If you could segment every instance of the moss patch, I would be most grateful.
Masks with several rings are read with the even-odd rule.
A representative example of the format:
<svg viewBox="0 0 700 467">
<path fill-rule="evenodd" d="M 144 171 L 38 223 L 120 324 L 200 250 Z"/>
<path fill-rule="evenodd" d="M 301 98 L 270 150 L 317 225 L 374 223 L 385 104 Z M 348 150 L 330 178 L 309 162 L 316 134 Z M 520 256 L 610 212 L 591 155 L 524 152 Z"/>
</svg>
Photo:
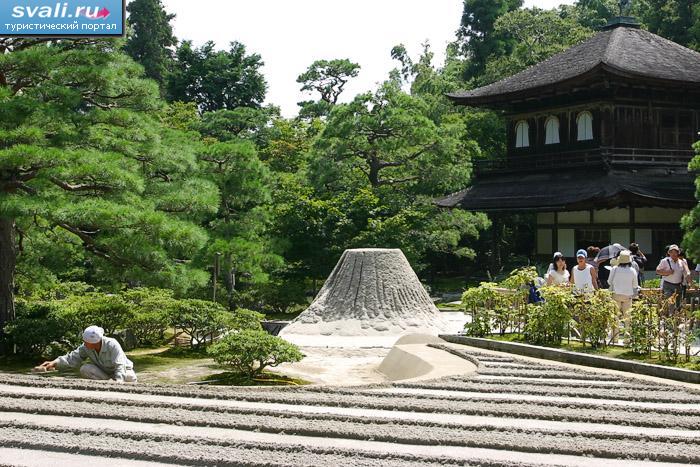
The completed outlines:
<svg viewBox="0 0 700 467">
<path fill-rule="evenodd" d="M 259 377 L 251 379 L 245 374 L 234 372 L 224 372 L 211 375 L 201 380 L 213 385 L 240 386 L 294 386 L 311 384 L 310 382 L 299 378 L 293 378 L 269 372 L 265 372 Z"/>
</svg>

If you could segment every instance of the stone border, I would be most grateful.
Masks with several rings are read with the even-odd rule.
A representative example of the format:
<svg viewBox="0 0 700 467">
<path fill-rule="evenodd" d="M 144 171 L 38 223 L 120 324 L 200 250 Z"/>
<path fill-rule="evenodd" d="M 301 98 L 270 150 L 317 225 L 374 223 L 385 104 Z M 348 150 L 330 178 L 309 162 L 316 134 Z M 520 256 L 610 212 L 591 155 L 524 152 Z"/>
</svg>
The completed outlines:
<svg viewBox="0 0 700 467">
<path fill-rule="evenodd" d="M 628 372 L 696 384 L 700 384 L 700 372 L 696 371 L 638 362 L 587 354 L 552 348 L 547 348 L 533 345 L 511 342 L 496 341 L 488 339 L 454 335 L 440 335 L 439 337 L 448 342 L 456 344 L 461 344 L 495 351 L 499 351 L 532 357 L 553 360 L 573 364 Z"/>
</svg>

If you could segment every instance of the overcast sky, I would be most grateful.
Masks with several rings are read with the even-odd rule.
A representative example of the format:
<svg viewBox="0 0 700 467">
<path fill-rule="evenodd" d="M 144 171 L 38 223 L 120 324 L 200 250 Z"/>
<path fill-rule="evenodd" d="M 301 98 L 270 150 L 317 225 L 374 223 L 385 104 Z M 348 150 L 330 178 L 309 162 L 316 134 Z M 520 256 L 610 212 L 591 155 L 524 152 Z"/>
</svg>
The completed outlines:
<svg viewBox="0 0 700 467">
<path fill-rule="evenodd" d="M 413 58 L 420 53 L 422 43 L 429 40 L 436 57 L 436 63 L 442 64 L 445 46 L 452 40 L 459 25 L 462 8 L 462 0 L 355 0 L 351 2 L 333 0 L 162 0 L 167 11 L 177 15 L 173 23 L 175 35 L 181 40 L 190 39 L 197 46 L 211 39 L 220 48 L 227 48 L 228 43 L 235 40 L 245 44 L 249 53 L 260 53 L 265 63 L 263 72 L 268 83 L 267 102 L 281 107 L 283 115 L 289 117 L 297 114 L 298 108 L 296 103 L 312 97 L 300 92 L 296 77 L 314 61 L 320 59 L 348 58 L 361 65 L 360 75 L 347 85 L 343 98 L 348 100 L 358 93 L 376 88 L 376 84 L 386 79 L 389 71 L 398 64 L 390 58 L 390 50 L 395 44 L 403 43 Z M 551 8 L 563 3 L 573 4 L 574 0 L 525 0 L 525 7 Z"/>
</svg>

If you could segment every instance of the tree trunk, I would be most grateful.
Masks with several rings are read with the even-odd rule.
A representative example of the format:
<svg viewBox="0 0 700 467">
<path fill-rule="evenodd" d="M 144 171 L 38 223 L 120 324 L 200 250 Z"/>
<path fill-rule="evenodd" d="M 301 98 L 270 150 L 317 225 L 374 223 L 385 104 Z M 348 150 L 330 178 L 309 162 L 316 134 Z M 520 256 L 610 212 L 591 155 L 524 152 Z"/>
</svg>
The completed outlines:
<svg viewBox="0 0 700 467">
<path fill-rule="evenodd" d="M 8 349 L 3 347 L 4 325 L 15 319 L 14 296 L 14 276 L 17 252 L 15 241 L 15 226 L 14 219 L 0 217 L 0 353 L 6 353 Z"/>
</svg>

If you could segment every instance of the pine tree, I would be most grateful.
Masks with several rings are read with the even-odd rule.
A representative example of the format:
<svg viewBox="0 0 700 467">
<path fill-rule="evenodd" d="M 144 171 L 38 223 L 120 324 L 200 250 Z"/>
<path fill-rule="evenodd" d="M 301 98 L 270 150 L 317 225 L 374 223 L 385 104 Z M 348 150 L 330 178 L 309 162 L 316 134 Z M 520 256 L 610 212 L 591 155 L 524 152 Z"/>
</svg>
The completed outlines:
<svg viewBox="0 0 700 467">
<path fill-rule="evenodd" d="M 494 24 L 499 17 L 510 11 L 514 11 L 522 6 L 522 0 L 464 0 L 463 12 L 458 37 L 462 42 L 463 51 L 469 60 L 465 72 L 465 79 L 469 79 L 478 75 L 484 70 L 487 59 L 492 55 L 508 52 L 514 41 L 507 42 L 493 36 Z"/>
<path fill-rule="evenodd" d="M 167 76 L 172 67 L 174 60 L 174 53 L 172 47 L 177 46 L 177 40 L 174 35 L 170 22 L 176 15 L 166 13 L 160 0 L 133 0 L 126 8 L 129 15 L 128 20 L 132 30 L 125 47 L 125 52 L 144 67 L 146 76 L 158 82 L 161 90 L 165 89 Z"/>
<path fill-rule="evenodd" d="M 154 116 L 160 104 L 155 83 L 141 78 L 141 68 L 119 51 L 122 42 L 102 39 L 61 40 L 0 38 L 0 154 L 0 331 L 14 316 L 14 273 L 23 240 L 31 235 L 59 233 L 54 240 L 67 239 L 83 248 L 94 260 L 96 271 L 119 280 L 176 283 L 185 288 L 188 282 L 206 283 L 206 274 L 189 267 L 189 260 L 206 244 L 206 233 L 190 221 L 216 211 L 219 195 L 213 184 L 196 176 L 198 172 L 196 153 L 187 134 L 164 126 Z"/>
</svg>

